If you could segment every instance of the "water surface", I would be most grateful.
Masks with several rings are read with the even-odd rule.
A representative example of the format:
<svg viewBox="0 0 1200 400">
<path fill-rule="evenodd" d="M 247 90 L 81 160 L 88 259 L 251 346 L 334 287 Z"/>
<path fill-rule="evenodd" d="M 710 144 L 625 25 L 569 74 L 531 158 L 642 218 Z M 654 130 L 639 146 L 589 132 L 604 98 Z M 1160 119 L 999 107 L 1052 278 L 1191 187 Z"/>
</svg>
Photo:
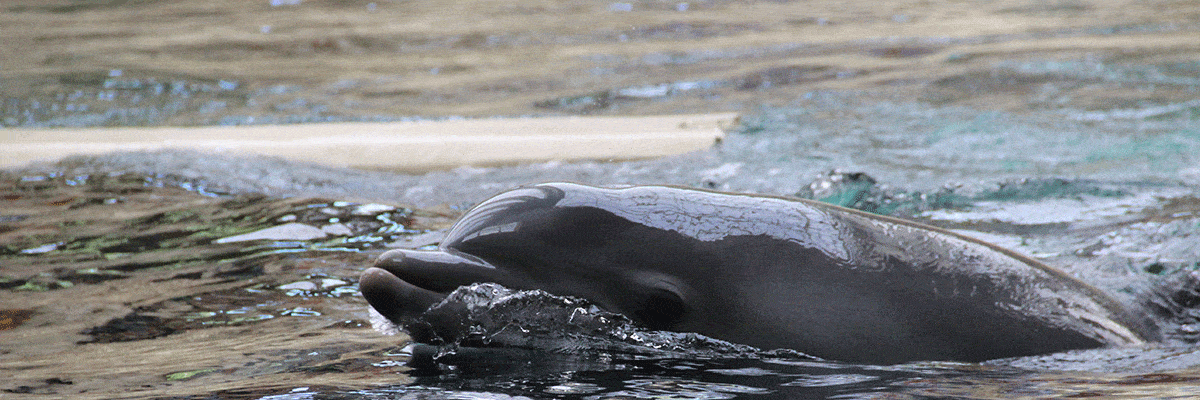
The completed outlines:
<svg viewBox="0 0 1200 400">
<path fill-rule="evenodd" d="M 662 183 L 743 192 L 804 196 L 954 229 L 1038 258 L 1132 305 L 1180 274 L 1200 268 L 1200 64 L 1196 63 L 1194 6 L 1175 2 L 1071 2 L 916 4 L 901 2 L 787 4 L 775 2 L 559 2 L 510 6 L 460 2 L 191 2 L 165 1 L 14 1 L 1 14 L 0 125 L 33 127 L 233 124 L 583 114 L 616 115 L 740 111 L 744 118 L 722 144 L 706 152 L 635 162 L 556 162 L 497 168 L 467 167 L 415 175 L 340 169 L 275 159 L 175 151 L 79 157 L 0 172 L 0 388 L 5 395 L 86 398 L 796 398 L 1188 398 L 1197 392 L 1196 320 L 1162 320 L 1168 341 L 1141 348 L 1091 350 L 974 364 L 938 363 L 874 366 L 826 362 L 783 353 L 719 355 L 686 349 L 672 354 L 477 352 L 436 363 L 415 362 L 405 336 L 377 332 L 354 282 L 373 257 L 390 248 L 429 246 L 469 206 L 512 186 L 560 179 L 595 184 Z"/>
</svg>

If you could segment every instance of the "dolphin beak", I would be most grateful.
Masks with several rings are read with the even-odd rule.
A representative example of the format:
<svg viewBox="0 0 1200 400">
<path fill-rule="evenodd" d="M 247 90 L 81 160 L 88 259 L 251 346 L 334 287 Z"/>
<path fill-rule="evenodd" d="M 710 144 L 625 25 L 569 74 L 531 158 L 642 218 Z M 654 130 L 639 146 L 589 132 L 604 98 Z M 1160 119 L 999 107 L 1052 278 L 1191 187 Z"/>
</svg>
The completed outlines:
<svg viewBox="0 0 1200 400">
<path fill-rule="evenodd" d="M 443 300 L 446 295 L 417 287 L 400 279 L 393 274 L 383 269 L 371 267 L 366 270 L 360 278 L 359 283 L 360 292 L 373 308 L 394 323 L 403 318 L 419 315 Z"/>
<path fill-rule="evenodd" d="M 418 316 L 443 300 L 448 293 L 459 287 L 476 283 L 493 282 L 505 285 L 507 275 L 488 263 L 473 256 L 452 250 L 436 251 L 392 250 L 381 255 L 375 262 L 373 267 L 367 269 L 360 278 L 360 291 L 374 309 L 395 323 Z"/>
</svg>

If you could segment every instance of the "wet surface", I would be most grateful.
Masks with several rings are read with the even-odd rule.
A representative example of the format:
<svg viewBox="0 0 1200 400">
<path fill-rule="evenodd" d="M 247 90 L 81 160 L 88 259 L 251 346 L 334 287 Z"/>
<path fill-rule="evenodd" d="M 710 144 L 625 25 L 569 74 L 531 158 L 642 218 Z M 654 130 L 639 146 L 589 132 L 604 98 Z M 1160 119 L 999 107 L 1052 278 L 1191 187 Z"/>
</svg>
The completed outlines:
<svg viewBox="0 0 1200 400">
<path fill-rule="evenodd" d="M 1187 368 L 1200 364 L 1189 346 L 1106 350 L 1021 359 L 982 368 L 970 365 L 870 367 L 821 362 L 791 357 L 691 358 L 633 357 L 583 353 L 579 356 L 490 353 L 424 365 L 411 361 L 402 336 L 385 336 L 372 329 L 366 305 L 354 288 L 357 274 L 390 243 L 416 248 L 437 241 L 437 231 L 453 220 L 453 210 L 431 212 L 379 204 L 213 192 L 191 183 L 129 173 L 90 176 L 6 174 L 4 242 L 5 353 L 3 368 L 14 373 L 9 393 L 88 394 L 141 387 L 156 395 L 205 393 L 223 398 L 256 398 L 267 395 L 310 396 L 316 393 L 344 398 L 453 397 L 467 393 L 580 397 L 675 395 L 776 397 L 882 393 L 910 398 L 965 395 L 999 399 L 1022 391 L 1073 396 L 1082 393 L 1161 393 L 1196 389 Z M 1197 267 L 1197 203 L 1195 190 L 1171 184 L 1133 184 L 1064 179 L 1005 180 L 980 191 L 941 189 L 933 195 L 885 185 L 862 173 L 829 173 L 803 186 L 815 197 L 863 208 L 893 205 L 893 213 L 965 231 L 1052 260 L 1115 294 L 1132 300 L 1161 277 Z M 1004 209 L 1063 201 L 1083 210 L 1078 219 L 1049 223 L 1026 222 L 1033 214 L 1011 221 L 998 220 Z M 122 353 L 106 362 L 125 367 L 98 372 L 86 366 L 64 367 L 80 356 L 106 360 L 114 350 Z M 1113 375 L 1055 375 L 1009 368 L 1103 371 Z M 297 237 L 220 242 L 272 230 Z M 1139 193 L 1167 196 L 1135 209 Z M 1155 371 L 1168 378 L 1142 381 L 1134 371 Z M 1110 201 L 1124 211 L 1111 215 L 1102 212 Z M 276 230 L 299 223 L 311 230 Z M 338 224 L 346 227 L 327 233 L 320 228 Z M 83 307 L 64 298 L 88 298 Z M 804 365 L 778 371 L 779 363 Z M 393 386 L 414 379 L 417 386 Z M 927 201 L 943 196 L 955 201 Z"/>
<path fill-rule="evenodd" d="M 444 229 L 469 206 L 511 186 L 559 179 L 598 184 L 656 183 L 805 197 L 934 224 L 1029 254 L 1128 303 L 1140 303 L 1200 266 L 1200 77 L 1195 4 L 1183 2 L 818 3 L 738 2 L 552 2 L 515 5 L 463 2 L 15 1 L 0 6 L 0 125 L 8 127 L 235 124 L 567 114 L 617 115 L 741 111 L 742 123 L 714 150 L 658 160 L 537 164 L 499 168 L 465 168 L 414 175 L 340 169 L 274 159 L 175 151 L 78 157 L 0 174 L 0 397 L 145 398 L 710 398 L 752 397 L 775 398 L 1190 398 L 1198 389 L 1200 316 L 1158 317 L 1169 341 L 1147 347 L 1082 351 L 973 364 L 848 365 L 778 355 L 734 358 L 466 351 L 441 363 L 415 363 L 405 335 L 381 335 L 357 292 L 356 278 L 375 256 L 391 246 L 415 248 L 438 243 Z"/>
<path fill-rule="evenodd" d="M 385 353 L 398 342 L 371 331 L 362 300 L 356 291 L 357 270 L 390 239 L 419 232 L 422 217 L 404 209 L 385 205 L 224 195 L 167 187 L 148 176 L 119 175 L 90 177 L 21 176 L 4 173 L 5 216 L 11 216 L 4 225 L 3 255 L 4 303 L 4 343 L 4 366 L 9 384 L 3 389 L 17 393 L 94 393 L 98 397 L 168 382 L 177 388 L 198 380 L 196 388 L 268 377 L 326 369 L 347 372 L 390 372 L 394 367 L 377 368 L 344 353 Z M 221 239 L 278 225 L 283 221 L 299 221 L 323 234 L 319 237 L 220 243 Z M 263 349 L 247 348 L 245 343 L 263 343 Z M 76 363 L 79 357 L 91 358 L 95 363 Z M 276 331 L 283 336 L 249 334 Z M 161 387 L 151 393 L 170 394 Z"/>
<path fill-rule="evenodd" d="M 1119 115 L 1195 115 L 1197 6 L 1184 2 L 1085 2 L 924 3 L 896 0 L 864 6 L 838 2 L 797 5 L 781 2 L 553 2 L 519 5 L 442 2 L 355 1 L 330 4 L 320 2 L 156 1 L 84 2 L 62 0 L 7 2 L 0 23 L 6 41 L 0 44 L 0 54 L 12 55 L 0 61 L 0 126 L 99 126 L 285 123 L 561 113 L 648 114 L 755 110 L 761 104 L 783 104 L 811 90 L 901 88 L 928 102 L 1008 110 L 1078 108 L 1087 119 L 1120 109 Z"/>
</svg>

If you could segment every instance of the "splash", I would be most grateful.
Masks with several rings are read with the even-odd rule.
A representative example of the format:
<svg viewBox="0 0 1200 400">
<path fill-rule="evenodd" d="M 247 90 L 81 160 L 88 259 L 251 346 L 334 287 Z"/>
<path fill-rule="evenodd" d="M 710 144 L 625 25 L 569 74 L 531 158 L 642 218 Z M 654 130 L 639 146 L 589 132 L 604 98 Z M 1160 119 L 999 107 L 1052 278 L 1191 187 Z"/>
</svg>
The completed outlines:
<svg viewBox="0 0 1200 400">
<path fill-rule="evenodd" d="M 813 357 L 794 352 L 778 351 L 765 352 L 756 348 L 709 338 L 699 334 L 645 330 L 623 315 L 606 311 L 585 300 L 554 295 L 541 290 L 517 291 L 492 283 L 478 283 L 456 289 L 441 302 L 415 318 L 401 323 L 402 327 L 416 342 L 440 346 L 435 358 L 458 354 L 463 348 L 515 348 L 563 354 L 578 354 L 582 353 L 637 357 L 702 359 L 758 357 L 767 354 L 812 359 Z"/>
</svg>

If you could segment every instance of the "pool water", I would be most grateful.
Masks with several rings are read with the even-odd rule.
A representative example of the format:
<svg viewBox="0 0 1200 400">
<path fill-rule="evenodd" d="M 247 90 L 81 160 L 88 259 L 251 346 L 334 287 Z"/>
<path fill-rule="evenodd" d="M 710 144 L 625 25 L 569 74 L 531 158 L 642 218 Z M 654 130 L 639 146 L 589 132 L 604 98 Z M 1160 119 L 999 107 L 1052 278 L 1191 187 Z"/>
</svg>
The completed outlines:
<svg viewBox="0 0 1200 400">
<path fill-rule="evenodd" d="M 1197 314 L 1158 319 L 1168 339 L 1145 347 L 1086 350 L 973 364 L 924 362 L 887 366 L 845 364 L 763 349 L 723 351 L 659 333 L 670 352 L 625 352 L 584 347 L 569 353 L 506 348 L 433 349 L 411 345 L 406 335 L 374 322 L 355 282 L 374 257 L 391 248 L 433 246 L 461 213 L 495 193 L 524 184 L 562 180 L 593 184 L 670 184 L 719 190 L 807 197 L 952 229 L 1039 259 L 1130 304 L 1141 304 L 1200 268 L 1200 66 L 1196 61 L 1194 5 L 1177 2 L 921 3 L 898 1 L 806 3 L 803 11 L 781 2 L 550 2 L 515 6 L 467 1 L 398 2 L 222 1 L 15 1 L 0 16 L 3 40 L 0 61 L 0 127 L 220 125 L 555 115 L 632 115 L 736 111 L 743 116 L 722 143 L 710 150 L 653 160 L 553 162 L 501 167 L 466 167 L 415 174 L 352 170 L 266 158 L 176 150 L 80 156 L 0 172 L 0 397 L 249 399 L 770 398 L 899 399 L 944 398 L 1192 398 L 1200 389 Z"/>
</svg>

